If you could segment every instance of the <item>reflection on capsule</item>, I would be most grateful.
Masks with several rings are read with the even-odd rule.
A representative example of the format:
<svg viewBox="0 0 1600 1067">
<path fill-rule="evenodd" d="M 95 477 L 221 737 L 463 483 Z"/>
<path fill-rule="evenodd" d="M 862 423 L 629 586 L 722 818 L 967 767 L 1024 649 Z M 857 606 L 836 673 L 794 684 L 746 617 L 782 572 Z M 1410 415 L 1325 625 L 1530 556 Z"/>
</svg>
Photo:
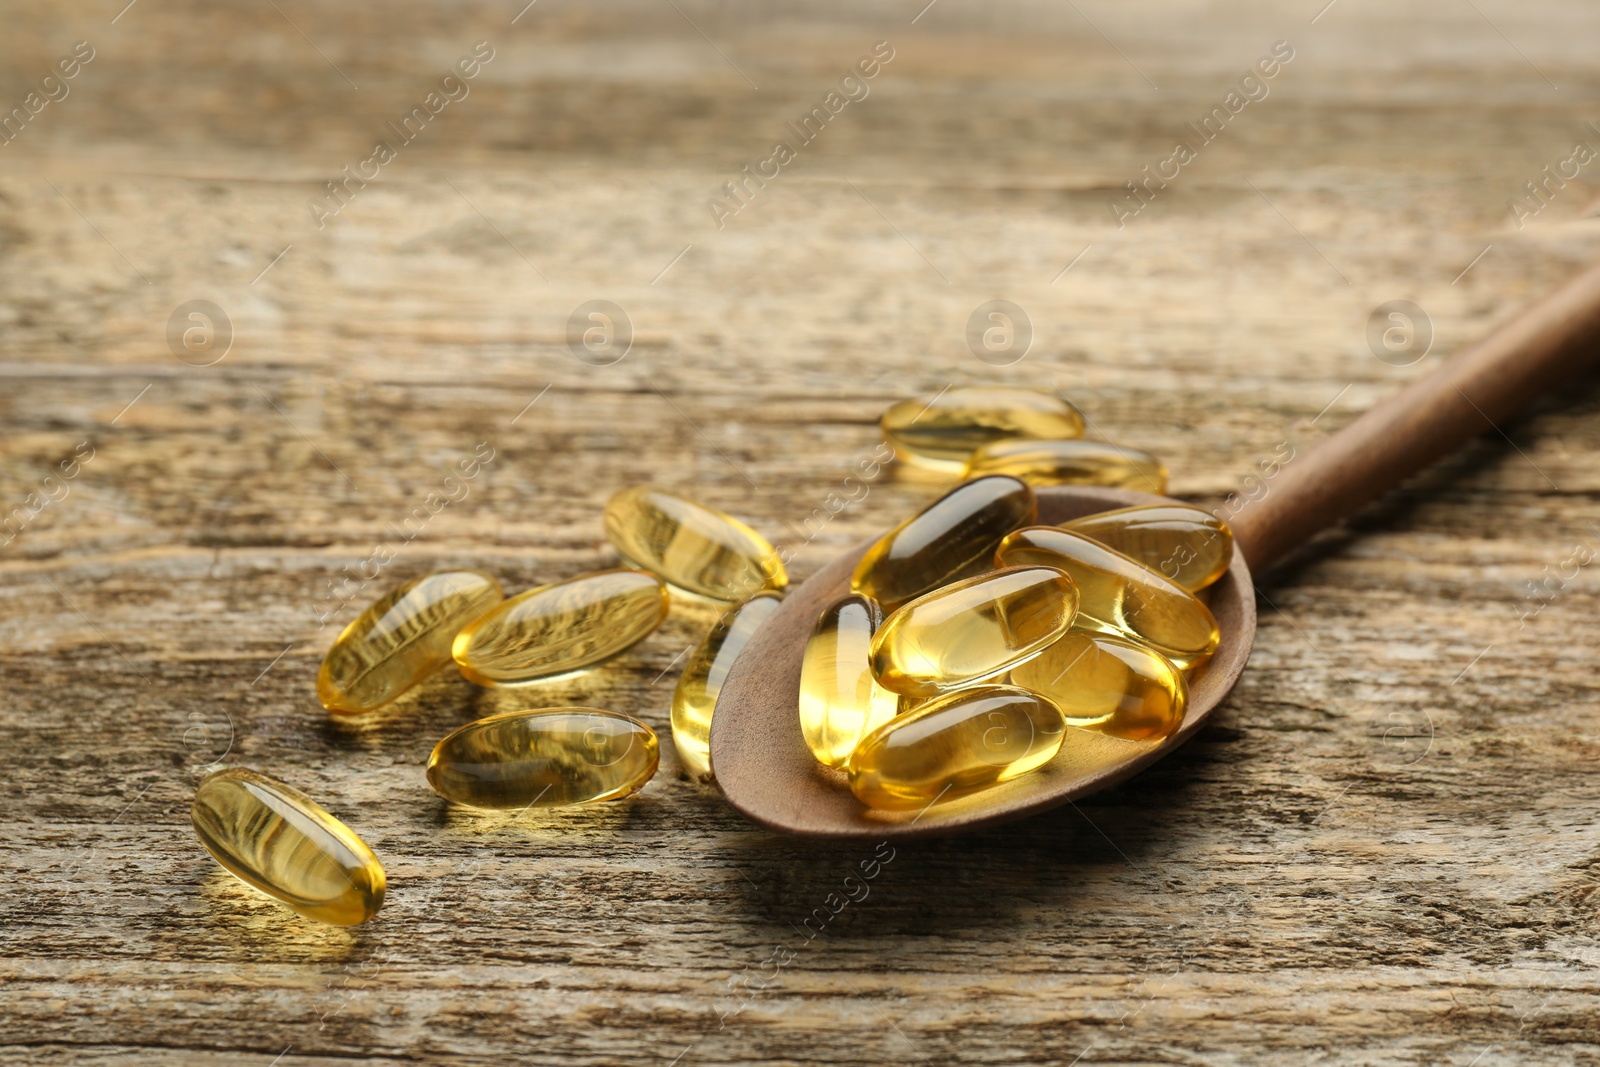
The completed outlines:
<svg viewBox="0 0 1600 1067">
<path fill-rule="evenodd" d="M 1101 442 L 1078 440 L 1036 441 L 1000 441 L 982 447 L 973 452 L 965 471 L 966 478 L 1001 474 L 1016 477 L 1034 486 L 1070 485 L 1131 488 L 1159 494 L 1166 491 L 1167 470 L 1160 460 L 1148 453 Z"/>
<path fill-rule="evenodd" d="M 826 766 L 842 767 L 861 738 L 897 714 L 899 697 L 876 683 L 871 670 L 871 641 L 883 615 L 875 600 L 852 593 L 830 604 L 821 614 L 806 645 L 802 660 L 798 705 L 802 734 L 813 755 Z"/>
<path fill-rule="evenodd" d="M 1182 673 L 1163 656 L 1144 645 L 1118 635 L 1074 630 L 1009 673 L 1010 683 L 1043 696 L 1059 708 L 1069 725 L 1129 740 L 1159 740 L 1173 733 L 1183 721 L 1188 689 Z"/>
<path fill-rule="evenodd" d="M 960 690 L 936 698 L 878 728 L 858 745 L 847 766 L 851 789 L 858 798 L 871 807 L 892 810 L 918 809 L 935 802 L 970 794 L 1038 768 L 1053 758 L 1061 746 L 1066 726 L 1060 712 L 1044 698 L 1010 686 L 986 685 Z"/>
<path fill-rule="evenodd" d="M 668 614 L 669 598 L 665 585 L 652 574 L 628 568 L 589 573 L 529 590 L 507 600 L 456 635 L 451 652 L 462 674 L 470 681 L 487 686 L 513 686 L 552 677 L 595 665 L 623 652 L 658 627 Z"/>
<path fill-rule="evenodd" d="M 995 386 L 949 388 L 931 400 L 909 399 L 895 403 L 880 419 L 881 432 L 901 459 L 918 466 L 954 473 L 962 472 L 973 450 L 995 441 L 1013 439 L 1063 439 L 1081 437 L 1085 423 L 1080 411 L 1060 397 L 1026 388 Z"/>
<path fill-rule="evenodd" d="M 859 561 L 851 577 L 851 591 L 873 598 L 891 613 L 905 603 L 950 582 L 989 570 L 994 550 L 1006 533 L 1036 521 L 1037 507 L 1033 490 L 1013 477 L 985 477 L 961 485 L 881 537 Z"/>
<path fill-rule="evenodd" d="M 683 768 L 691 777 L 704 781 L 712 778 L 709 744 L 710 725 L 717 698 L 730 668 L 759 628 L 782 603 L 777 593 L 761 593 L 726 612 L 713 627 L 687 663 L 674 691 L 671 709 L 671 722 L 674 744 Z"/>
<path fill-rule="evenodd" d="M 787 584 L 787 574 L 779 555 L 770 542 L 747 525 L 722 512 L 672 493 L 643 486 L 617 492 L 606 505 L 603 518 L 607 536 L 624 558 L 634 565 L 659 575 L 673 586 L 710 599 L 739 603 L 765 589 L 782 590 Z"/>
<path fill-rule="evenodd" d="M 325 656 L 317 677 L 317 695 L 325 708 L 337 716 L 359 715 L 385 705 L 451 661 L 451 646 L 456 633 L 504 599 L 497 579 L 473 569 L 436 572 L 400 586 L 371 605 L 339 634 Z"/>
<path fill-rule="evenodd" d="M 470 723 L 439 740 L 428 760 L 426 774 L 429 785 L 444 799 L 471 807 L 491 809 L 563 806 L 621 799 L 637 792 L 656 774 L 660 745 L 653 729 L 632 717 L 603 709 L 572 707 L 507 712 Z"/>
<path fill-rule="evenodd" d="M 1149 645 L 1185 670 L 1210 657 L 1219 643 L 1220 633 L 1210 610 L 1190 592 L 1142 564 L 1084 536 L 1055 527 L 1034 526 L 1014 532 L 1003 541 L 996 555 L 997 566 L 1035 565 L 1060 568 L 1074 578 L 1080 595 L 1075 628 L 1104 630 L 1124 635 Z"/>
<path fill-rule="evenodd" d="M 924 698 L 994 675 L 1036 653 L 1065 633 L 1072 623 L 1079 599 L 1072 578 L 1052 566 L 1006 568 L 957 582 L 916 599 L 891 615 L 876 632 L 871 645 L 872 670 L 879 684 L 895 693 Z"/>
<path fill-rule="evenodd" d="M 1201 508 L 1177 503 L 1137 506 L 1096 513 L 1061 525 L 1064 529 L 1087 536 L 1152 568 L 1192 592 L 1205 588 L 1219 579 L 1233 561 L 1233 535 L 1226 522 Z"/>
<path fill-rule="evenodd" d="M 383 903 L 387 878 L 375 854 L 352 830 L 298 790 L 265 775 L 241 768 L 215 772 L 200 783 L 190 811 L 194 829 L 203 846 L 222 866 L 244 882 L 280 900 L 307 919 L 346 927 L 372 919 Z"/>
</svg>

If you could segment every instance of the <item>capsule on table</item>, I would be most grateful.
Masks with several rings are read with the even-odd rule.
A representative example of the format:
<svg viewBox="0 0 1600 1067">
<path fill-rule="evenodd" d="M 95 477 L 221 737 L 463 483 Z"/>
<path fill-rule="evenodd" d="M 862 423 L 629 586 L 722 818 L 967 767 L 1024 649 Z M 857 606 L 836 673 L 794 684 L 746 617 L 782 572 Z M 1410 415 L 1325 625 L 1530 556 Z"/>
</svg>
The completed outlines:
<svg viewBox="0 0 1600 1067">
<path fill-rule="evenodd" d="M 376 856 L 359 836 L 303 793 L 264 774 L 241 768 L 215 772 L 200 783 L 191 808 L 192 824 L 202 845 L 228 871 L 246 883 L 282 901 L 303 918 L 341 926 L 355 925 L 371 920 L 384 902 L 386 875 Z"/>
<path fill-rule="evenodd" d="M 1002 672 L 1043 649 L 1069 630 L 1078 606 L 1078 592 L 1071 577 L 1050 566 L 1010 567 L 954 583 L 914 600 L 891 615 L 875 633 L 871 647 L 872 670 L 880 685 L 898 694 L 925 698 Z"/>
<path fill-rule="evenodd" d="M 1190 592 L 1146 566 L 1094 540 L 1060 528 L 1036 526 L 1017 531 L 1003 541 L 995 557 L 997 566 L 1033 565 L 1059 568 L 1072 576 L 1080 594 L 1075 628 L 1111 631 L 1147 644 L 1184 670 L 1194 666 L 1212 655 L 1220 640 L 1217 624 L 1209 609 Z"/>
<path fill-rule="evenodd" d="M 1173 663 L 1148 647 L 1118 635 L 1074 630 L 1009 673 L 1010 683 L 1045 697 L 1061 711 L 1068 725 L 1130 740 L 1159 740 L 1173 733 L 1183 721 L 1188 689 L 1184 676 Z"/>
<path fill-rule="evenodd" d="M 1061 440 L 1041 441 L 1016 440 L 997 442 L 980 447 L 972 453 L 965 470 L 966 478 L 1001 474 L 1016 477 L 1034 486 L 1057 486 L 1068 485 L 1130 488 L 1159 494 L 1166 491 L 1168 473 L 1164 464 L 1151 454 L 1102 442 L 1081 440 Z"/>
<path fill-rule="evenodd" d="M 444 799 L 470 807 L 492 809 L 566 806 L 621 799 L 637 793 L 655 775 L 659 760 L 659 744 L 656 733 L 644 723 L 621 713 L 595 708 L 567 707 L 507 712 L 469 723 L 438 741 L 429 758 L 425 775 L 431 788 Z"/>
<path fill-rule="evenodd" d="M 704 781 L 712 779 L 709 744 L 709 732 L 716 701 L 730 668 L 759 628 L 781 604 L 780 594 L 765 592 L 757 595 L 724 613 L 689 659 L 674 691 L 671 708 L 672 737 L 682 766 L 691 777 Z"/>
<path fill-rule="evenodd" d="M 399 586 L 369 607 L 339 634 L 325 656 L 317 676 L 317 696 L 324 707 L 336 716 L 361 715 L 387 704 L 451 661 L 451 644 L 459 631 L 505 598 L 497 579 L 473 569 L 437 572 Z"/>
<path fill-rule="evenodd" d="M 612 569 L 582 575 L 532 589 L 508 599 L 455 636 L 452 655 L 465 678 L 483 686 L 515 686 L 587 668 L 621 653 L 655 630 L 668 615 L 669 597 L 665 585 L 653 574 L 631 569 Z"/>
<path fill-rule="evenodd" d="M 880 429 L 900 459 L 920 467 L 960 474 L 973 450 L 991 442 L 1010 439 L 1061 439 L 1081 437 L 1085 419 L 1075 407 L 1058 396 L 1024 388 L 999 386 L 951 387 L 930 400 L 909 398 L 892 405 L 880 418 Z"/>
<path fill-rule="evenodd" d="M 732 516 L 672 493 L 643 486 L 616 492 L 605 507 L 604 522 L 608 538 L 629 563 L 658 575 L 677 588 L 715 600 L 739 603 L 764 590 L 782 590 L 787 584 L 787 574 L 778 553 L 767 539 Z"/>
<path fill-rule="evenodd" d="M 1061 713 L 1048 700 L 1012 686 L 986 685 L 956 691 L 934 699 L 878 728 L 858 745 L 847 766 L 851 790 L 863 803 L 878 809 L 902 810 L 922 808 L 934 802 L 971 794 L 1039 768 L 1053 758 L 1061 747 L 1066 726 Z"/>
<path fill-rule="evenodd" d="M 877 684 L 871 669 L 872 636 L 884 618 L 875 600 L 853 593 L 830 604 L 821 614 L 806 645 L 802 659 L 798 707 L 802 733 L 810 750 L 823 765 L 841 768 L 862 738 L 898 714 L 899 696 Z"/>
<path fill-rule="evenodd" d="M 882 536 L 863 556 L 851 575 L 851 591 L 876 599 L 890 613 L 911 600 L 955 580 L 988 571 L 994 551 L 1006 533 L 1037 521 L 1037 504 L 1032 488 L 1012 477 L 985 477 L 958 486 L 928 507 Z"/>
<path fill-rule="evenodd" d="M 1234 536 L 1226 522 L 1201 508 L 1176 503 L 1136 506 L 1097 513 L 1060 525 L 1064 529 L 1089 537 L 1150 567 L 1193 593 L 1220 579 L 1232 562 Z"/>
</svg>

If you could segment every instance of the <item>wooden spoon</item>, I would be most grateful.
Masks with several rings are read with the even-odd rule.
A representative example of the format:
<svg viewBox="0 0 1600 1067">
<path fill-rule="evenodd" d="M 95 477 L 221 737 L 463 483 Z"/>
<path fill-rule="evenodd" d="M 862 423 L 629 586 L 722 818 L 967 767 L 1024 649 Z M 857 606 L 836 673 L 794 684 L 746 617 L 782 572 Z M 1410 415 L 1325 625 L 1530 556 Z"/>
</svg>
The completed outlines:
<svg viewBox="0 0 1600 1067">
<path fill-rule="evenodd" d="M 1256 622 L 1252 571 L 1263 572 L 1294 548 L 1432 462 L 1519 411 L 1541 392 L 1573 376 L 1600 356 L 1600 266 L 1595 266 L 1359 418 L 1264 482 L 1265 493 L 1229 517 L 1238 543 L 1229 571 L 1211 587 L 1209 601 L 1223 635 L 1218 653 L 1192 676 L 1186 718 L 1176 733 L 1159 743 L 1126 741 L 1072 729 L 1059 755 L 1043 768 L 973 796 L 932 805 L 919 812 L 885 812 L 867 808 L 849 791 L 844 774 L 819 765 L 803 741 L 797 712 L 800 665 L 804 646 L 821 609 L 848 590 L 849 574 L 872 542 L 864 542 L 794 589 L 731 668 L 714 711 L 710 737 L 713 771 L 727 799 L 751 820 L 776 831 L 822 838 L 908 839 L 974 830 L 1052 808 L 1124 780 L 1191 738 L 1235 685 L 1250 653 Z M 1121 490 L 1063 487 L 1039 491 L 1040 522 L 1057 523 L 1109 508 L 1164 502 L 1167 498 Z"/>
</svg>

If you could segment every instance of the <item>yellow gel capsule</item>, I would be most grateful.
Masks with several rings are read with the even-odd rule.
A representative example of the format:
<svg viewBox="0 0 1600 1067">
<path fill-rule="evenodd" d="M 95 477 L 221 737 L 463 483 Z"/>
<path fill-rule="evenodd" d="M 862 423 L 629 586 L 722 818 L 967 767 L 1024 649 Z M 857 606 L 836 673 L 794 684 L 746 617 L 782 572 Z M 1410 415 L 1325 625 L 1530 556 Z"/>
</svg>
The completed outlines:
<svg viewBox="0 0 1600 1067">
<path fill-rule="evenodd" d="M 298 790 L 272 778 L 247 769 L 229 769 L 208 776 L 198 788 L 190 811 L 194 829 L 203 846 L 224 868 L 244 882 L 280 900 L 306 919 L 342 926 L 357 925 L 373 918 L 385 900 L 386 874 L 373 852 L 352 830 Z"/>
<path fill-rule="evenodd" d="M 615 569 L 590 573 L 532 589 L 507 600 L 455 636 L 452 652 L 459 669 L 468 680 L 484 686 L 512 686 L 545 679 L 589 667 L 621 653 L 655 630 L 667 616 L 670 600 L 665 586 L 656 576 L 639 570 Z"/>
<path fill-rule="evenodd" d="M 873 598 L 889 612 L 950 582 L 989 570 L 994 549 L 1008 532 L 1037 521 L 1037 504 L 1032 488 L 1012 477 L 987 477 L 961 485 L 881 537 L 859 561 L 851 576 L 851 591 Z"/>
<path fill-rule="evenodd" d="M 1130 740 L 1159 740 L 1173 733 L 1183 721 L 1188 689 L 1182 673 L 1169 660 L 1140 643 L 1116 635 L 1074 630 L 1010 673 L 1009 682 L 1045 697 L 1061 711 L 1068 725 Z"/>
<path fill-rule="evenodd" d="M 682 766 L 691 777 L 704 781 L 712 779 L 709 745 L 709 732 L 717 697 L 732 665 L 759 628 L 781 604 L 780 594 L 766 591 L 725 612 L 692 655 L 677 683 L 672 699 L 670 718 L 674 743 Z"/>
<path fill-rule="evenodd" d="M 858 745 L 847 766 L 851 789 L 860 801 L 874 808 L 897 810 L 912 809 L 970 794 L 1036 769 L 1051 760 L 1061 747 L 1066 727 L 1060 711 L 1042 697 L 1010 686 L 988 685 L 956 691 L 932 700 L 878 728 Z"/>
<path fill-rule="evenodd" d="M 926 698 L 1002 672 L 1043 649 L 1070 629 L 1079 602 L 1073 579 L 1052 566 L 1025 566 L 1004 569 L 958 582 L 916 599 L 891 615 L 875 633 L 871 647 L 872 670 L 879 684 L 897 694 Z"/>
<path fill-rule="evenodd" d="M 1161 461 L 1149 453 L 1095 441 L 1073 440 L 1032 441 L 1018 440 L 998 442 L 981 447 L 972 453 L 964 474 L 968 478 L 1000 474 L 1016 477 L 1034 486 L 1070 485 L 1130 488 L 1158 494 L 1166 491 L 1168 471 Z"/>
<path fill-rule="evenodd" d="M 881 608 L 869 598 L 852 593 L 828 606 L 819 617 L 803 653 L 798 704 L 802 733 L 810 750 L 823 765 L 842 767 L 862 737 L 897 715 L 900 697 L 877 684 L 871 670 L 871 645 L 873 634 L 882 622 Z"/>
<path fill-rule="evenodd" d="M 497 579 L 476 570 L 457 570 L 433 573 L 403 585 L 385 595 L 344 628 L 326 654 L 317 677 L 317 696 L 326 709 L 337 716 L 359 715 L 385 705 L 451 661 L 451 644 L 459 631 L 505 598 Z"/>
<path fill-rule="evenodd" d="M 773 545 L 747 525 L 722 512 L 672 493 L 640 486 L 615 493 L 605 507 L 604 523 L 608 538 L 629 563 L 659 575 L 676 587 L 707 598 L 738 603 L 765 589 L 781 590 L 788 584 L 785 568 Z"/>
<path fill-rule="evenodd" d="M 655 775 L 659 760 L 659 741 L 651 727 L 627 715 L 595 708 L 570 707 L 506 712 L 476 721 L 457 729 L 438 742 L 427 761 L 426 778 L 433 791 L 447 800 L 475 808 L 494 809 L 565 806 L 621 799 L 637 793 Z"/>
<path fill-rule="evenodd" d="M 1072 575 L 1080 595 L 1075 627 L 1117 633 L 1149 645 L 1184 670 L 1194 666 L 1212 655 L 1220 640 L 1217 624 L 1209 609 L 1190 592 L 1142 564 L 1084 536 L 1055 527 L 1034 526 L 1007 535 L 996 555 L 997 566 L 1027 565 L 1056 567 Z"/>
<path fill-rule="evenodd" d="M 1233 556 L 1233 535 L 1226 522 L 1203 509 L 1182 504 L 1138 506 L 1097 513 L 1063 524 L 1062 528 L 1091 538 L 1146 565 L 1192 592 L 1210 586 L 1228 570 Z"/>
<path fill-rule="evenodd" d="M 991 442 L 1010 439 L 1060 439 L 1081 437 L 1085 423 L 1080 411 L 1060 397 L 1030 389 L 998 386 L 949 388 L 931 400 L 909 399 L 893 404 L 880 419 L 881 431 L 900 459 L 915 465 L 952 473 L 961 473 L 974 449 Z"/>
</svg>

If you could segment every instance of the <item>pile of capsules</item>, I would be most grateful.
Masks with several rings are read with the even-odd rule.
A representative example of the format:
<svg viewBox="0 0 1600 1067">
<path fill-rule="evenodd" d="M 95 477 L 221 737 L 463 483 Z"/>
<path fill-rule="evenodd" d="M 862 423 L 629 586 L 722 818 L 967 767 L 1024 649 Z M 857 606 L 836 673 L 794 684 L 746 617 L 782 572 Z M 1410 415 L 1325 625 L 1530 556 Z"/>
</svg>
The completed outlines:
<svg viewBox="0 0 1600 1067">
<path fill-rule="evenodd" d="M 1199 593 L 1225 573 L 1234 551 L 1228 526 L 1203 509 L 1171 504 L 1106 511 L 1058 526 L 1038 525 L 1034 485 L 1089 485 L 1165 491 L 1166 469 L 1149 454 L 1082 439 L 1083 417 L 1061 398 L 1024 389 L 976 386 L 894 405 L 881 418 L 883 434 L 903 462 L 963 477 L 958 487 L 878 540 L 857 563 L 847 594 L 822 611 L 803 653 L 797 714 L 809 750 L 869 807 L 897 811 L 970 795 L 1046 765 L 1059 751 L 1069 726 L 1134 741 L 1159 741 L 1182 724 L 1189 672 L 1215 652 L 1220 634 Z M 317 676 L 317 696 L 332 716 L 354 720 L 383 707 L 452 661 L 467 680 L 485 687 L 519 687 L 593 667 L 633 646 L 664 622 L 674 594 L 731 604 L 689 660 L 672 696 L 671 735 L 686 773 L 712 781 L 709 736 L 713 708 L 732 664 L 780 603 L 788 575 L 772 543 L 733 517 L 670 492 L 634 487 L 613 495 L 604 512 L 605 532 L 628 566 L 588 573 L 506 597 L 497 579 L 473 569 L 431 573 L 392 590 L 347 626 L 330 647 Z M 650 726 L 628 715 L 595 707 L 514 710 L 466 724 L 440 740 L 427 760 L 426 781 L 445 800 L 474 808 L 521 809 L 618 800 L 638 792 L 658 770 L 659 740 Z M 211 774 L 198 788 L 191 815 L 201 843 L 228 871 L 314 920 L 349 926 L 370 919 L 382 904 L 386 883 L 382 865 L 360 837 L 304 794 L 264 774 L 236 767 Z"/>
</svg>

